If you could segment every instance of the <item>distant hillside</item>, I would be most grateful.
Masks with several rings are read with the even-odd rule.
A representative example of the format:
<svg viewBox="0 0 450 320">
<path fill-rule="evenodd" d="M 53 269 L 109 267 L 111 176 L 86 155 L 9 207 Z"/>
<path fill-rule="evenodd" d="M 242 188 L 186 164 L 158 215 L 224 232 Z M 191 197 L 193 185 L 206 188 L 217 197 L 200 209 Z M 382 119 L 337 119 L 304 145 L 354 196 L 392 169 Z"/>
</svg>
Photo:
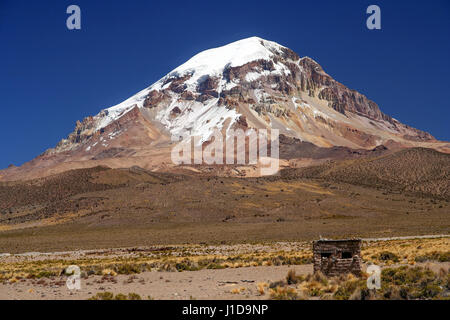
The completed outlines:
<svg viewBox="0 0 450 320">
<path fill-rule="evenodd" d="M 450 199 L 450 155 L 438 152 L 432 149 L 418 148 L 413 148 L 400 151 L 393 154 L 383 155 L 379 157 L 350 160 L 339 162 L 333 161 L 317 166 L 299 169 L 289 169 L 283 172 L 284 177 L 289 178 L 318 178 L 330 181 L 337 181 L 352 184 L 385 189 L 393 191 L 404 191 L 434 196 L 445 199 Z"/>
</svg>

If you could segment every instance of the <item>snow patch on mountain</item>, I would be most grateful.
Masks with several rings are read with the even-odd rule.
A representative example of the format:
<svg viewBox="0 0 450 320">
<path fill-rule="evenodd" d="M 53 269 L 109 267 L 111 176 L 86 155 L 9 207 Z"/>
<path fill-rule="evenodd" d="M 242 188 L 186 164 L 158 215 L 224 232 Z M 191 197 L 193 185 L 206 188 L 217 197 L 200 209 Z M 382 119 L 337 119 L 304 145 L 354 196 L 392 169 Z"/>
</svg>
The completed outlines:
<svg viewBox="0 0 450 320">
<path fill-rule="evenodd" d="M 221 76 L 223 71 L 227 67 L 237 67 L 256 60 L 270 60 L 274 54 L 281 53 L 282 46 L 274 42 L 265 40 L 258 37 L 249 38 L 237 41 L 224 46 L 203 51 L 193 57 L 186 62 L 169 73 L 150 87 L 153 90 L 161 90 L 166 79 L 173 77 L 178 77 L 190 74 L 191 78 L 185 82 L 190 90 L 194 90 L 199 81 L 203 77 L 207 75 L 211 77 L 217 76 Z M 277 66 L 277 70 L 285 69 L 283 66 Z"/>
<path fill-rule="evenodd" d="M 128 99 L 114 106 L 103 110 L 97 115 L 94 117 L 97 121 L 96 130 L 100 130 L 108 125 L 112 122 L 118 119 L 124 115 L 134 107 L 137 106 L 142 109 L 145 98 L 151 90 L 147 88 L 134 95 Z"/>
<path fill-rule="evenodd" d="M 207 104 L 203 104 L 198 102 L 180 103 L 176 103 L 177 99 L 174 99 L 170 107 L 163 109 L 157 114 L 156 119 L 162 123 L 176 139 L 192 136 L 199 137 L 198 143 L 200 144 L 208 140 L 208 138 L 212 135 L 215 128 L 222 129 L 227 119 L 230 121 L 228 128 L 239 119 L 240 115 L 233 109 L 229 109 L 222 106 L 217 106 L 217 101 L 214 100 Z M 172 117 L 171 111 L 176 105 L 182 112 L 175 118 Z"/>
<path fill-rule="evenodd" d="M 214 77 L 221 77 L 225 68 L 241 66 L 250 62 L 258 60 L 270 60 L 275 54 L 279 54 L 284 47 L 274 42 L 265 40 L 258 37 L 246 38 L 221 47 L 210 49 L 199 53 L 155 83 L 119 104 L 104 110 L 94 117 L 97 121 L 96 130 L 103 128 L 124 115 L 135 106 L 142 108 L 145 99 L 149 92 L 153 90 L 161 91 L 170 87 L 170 82 L 165 84 L 166 80 L 175 77 L 180 77 L 188 74 L 192 76 L 184 83 L 188 86 L 187 90 L 195 92 L 198 84 L 205 76 Z M 171 133 L 176 135 L 189 132 L 193 135 L 200 135 L 203 141 L 209 137 L 214 127 L 221 129 L 224 122 L 229 118 L 233 124 L 239 117 L 235 110 L 216 106 L 218 99 L 204 104 L 199 103 L 177 104 L 178 107 L 184 107 L 182 115 L 175 120 L 170 117 L 170 113 L 179 97 L 174 95 L 172 105 L 159 113 L 157 118 L 167 127 Z M 220 82 L 218 90 L 229 90 L 236 86 L 239 80 L 235 78 L 235 82 Z M 275 66 L 274 74 L 289 73 L 289 68 L 278 62 Z M 271 74 L 267 71 L 249 74 L 249 81 L 255 80 L 264 75 Z"/>
</svg>

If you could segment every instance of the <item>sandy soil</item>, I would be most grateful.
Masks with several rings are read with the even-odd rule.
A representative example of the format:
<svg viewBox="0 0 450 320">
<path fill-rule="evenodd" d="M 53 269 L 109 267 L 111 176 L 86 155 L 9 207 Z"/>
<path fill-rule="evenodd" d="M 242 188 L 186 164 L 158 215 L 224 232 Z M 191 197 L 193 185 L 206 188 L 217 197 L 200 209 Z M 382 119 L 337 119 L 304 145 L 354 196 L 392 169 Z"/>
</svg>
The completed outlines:
<svg viewBox="0 0 450 320">
<path fill-rule="evenodd" d="M 90 276 L 86 279 L 81 279 L 81 290 L 69 290 L 65 283 L 67 276 L 50 280 L 47 279 L 41 282 L 29 280 L 12 284 L 0 284 L 0 299 L 87 299 L 99 292 L 108 291 L 117 294 L 138 293 L 143 299 L 149 297 L 156 299 L 268 299 L 268 294 L 260 295 L 257 290 L 257 284 L 277 281 L 284 278 L 290 269 L 294 269 L 297 274 L 306 274 L 312 272 L 312 265 L 292 266 L 249 267 L 245 268 L 212 270 L 208 269 L 197 271 L 175 272 L 145 272 L 134 276 L 124 275 L 117 275 L 114 280 L 102 280 L 102 276 Z M 232 289 L 241 289 L 241 293 L 232 293 Z"/>
<path fill-rule="evenodd" d="M 67 277 L 63 277 L 38 281 L 34 280 L 24 280 L 20 282 L 11 284 L 0 284 L 0 300 L 17 300 L 30 299 L 45 300 L 62 299 L 67 300 L 88 299 L 100 292 L 108 291 L 117 294 L 137 293 L 144 299 L 185 300 L 194 299 L 203 300 L 264 299 L 269 299 L 267 287 L 264 294 L 260 294 L 257 287 L 259 283 L 269 283 L 285 279 L 289 270 L 295 270 L 297 275 L 305 275 L 313 272 L 313 267 L 310 263 L 306 265 L 251 267 L 213 270 L 207 269 L 197 271 L 175 272 L 146 272 L 136 275 L 119 275 L 105 280 L 105 277 L 93 275 L 81 280 L 81 290 L 69 290 L 66 285 Z M 416 264 L 420 266 L 426 266 L 436 272 L 441 268 L 450 269 L 450 263 L 436 263 Z"/>
</svg>

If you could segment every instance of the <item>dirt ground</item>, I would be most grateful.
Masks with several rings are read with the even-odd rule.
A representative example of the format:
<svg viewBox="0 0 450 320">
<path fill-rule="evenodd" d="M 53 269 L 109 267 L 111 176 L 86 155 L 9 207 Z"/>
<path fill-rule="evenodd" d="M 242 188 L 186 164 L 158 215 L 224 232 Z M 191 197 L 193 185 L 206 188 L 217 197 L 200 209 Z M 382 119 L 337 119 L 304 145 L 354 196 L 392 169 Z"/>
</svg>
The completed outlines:
<svg viewBox="0 0 450 320">
<path fill-rule="evenodd" d="M 140 168 L 112 169 L 101 167 L 70 171 L 43 179 L 20 182 L 0 182 L 0 253 L 44 252 L 141 246 L 206 243 L 211 244 L 286 241 L 306 241 L 321 238 L 345 238 L 350 237 L 373 238 L 435 234 L 447 234 L 450 227 L 446 171 L 449 157 L 440 155 L 436 161 L 427 156 L 413 169 L 406 170 L 401 164 L 417 157 L 386 157 L 375 160 L 328 163 L 318 167 L 283 170 L 279 176 L 252 178 L 220 177 L 206 174 L 190 175 L 151 172 Z M 428 184 L 419 183 L 426 176 Z M 422 166 L 428 168 L 424 174 Z M 396 182 L 399 175 L 402 179 Z"/>
<path fill-rule="evenodd" d="M 163 192 L 157 188 L 142 190 L 136 189 L 134 193 L 125 192 L 121 189 L 102 191 L 100 196 L 109 200 L 104 203 L 109 208 L 89 210 L 73 217 L 68 213 L 55 224 L 45 219 L 27 222 L 23 229 L 20 225 L 0 225 L 0 253 L 15 253 L 35 251 L 42 252 L 139 246 L 206 243 L 212 244 L 272 241 L 297 241 L 317 239 L 321 237 L 334 238 L 356 237 L 369 238 L 432 234 L 446 234 L 450 227 L 448 216 L 449 204 L 444 201 L 408 196 L 401 194 L 387 194 L 383 191 L 342 184 L 324 187 L 320 183 L 308 181 L 287 183 L 276 181 L 262 183 L 223 179 L 223 184 L 219 180 L 189 185 L 189 181 L 183 181 Z M 97 193 L 86 193 L 83 199 L 100 197 Z M 205 194 L 205 189 L 214 190 L 214 193 Z"/>
<path fill-rule="evenodd" d="M 284 278 L 290 269 L 294 269 L 299 274 L 312 273 L 312 265 L 290 266 L 248 267 L 235 269 L 205 270 L 180 272 L 145 272 L 134 276 L 124 275 L 115 276 L 115 282 L 109 281 L 102 281 L 102 276 L 91 276 L 87 279 L 81 279 L 81 290 L 70 290 L 65 286 L 66 276 L 39 284 L 33 283 L 29 280 L 13 284 L 0 285 L 0 299 L 87 299 L 99 292 L 108 291 L 117 294 L 137 293 L 144 299 L 150 297 L 154 299 L 267 299 L 267 295 L 260 295 L 257 291 L 257 284 L 277 281 Z M 240 293 L 232 293 L 233 289 L 238 289 Z"/>
<path fill-rule="evenodd" d="M 207 245 L 188 245 L 92 250 L 45 253 L 5 254 L 0 255 L 0 299 L 88 299 L 100 293 L 110 292 L 114 294 L 137 294 L 143 299 L 209 299 L 270 299 L 269 284 L 285 279 L 290 270 L 294 270 L 297 276 L 312 274 L 313 266 L 308 261 L 311 256 L 311 242 L 279 242 L 267 244 Z M 361 251 L 364 271 L 368 263 L 375 263 L 381 267 L 416 266 L 426 267 L 437 273 L 450 269 L 448 258 L 450 250 L 450 239 L 447 235 L 439 237 L 365 240 Z M 80 265 L 81 272 L 81 290 L 69 290 L 66 284 L 68 277 L 61 272 L 70 264 Z M 125 265 L 142 266 L 146 264 L 143 272 L 121 268 Z M 391 256 L 387 260 L 381 257 L 387 253 Z M 207 259 L 208 265 L 200 263 Z M 187 268 L 196 265 L 195 269 Z"/>
<path fill-rule="evenodd" d="M 30 280 L 12 284 L 0 284 L 0 300 L 42 300 L 52 300 L 56 299 L 71 300 L 83 300 L 88 299 L 100 292 L 111 292 L 116 295 L 120 293 L 124 294 L 135 293 L 140 295 L 142 299 L 187 300 L 193 299 L 204 300 L 269 299 L 268 288 L 262 295 L 258 290 L 258 284 L 267 284 L 285 279 L 289 270 L 294 270 L 297 275 L 307 275 L 313 272 L 312 264 L 305 265 L 281 266 L 247 267 L 232 269 L 206 270 L 178 272 L 146 272 L 136 275 L 119 275 L 115 277 L 114 281 L 102 280 L 102 276 L 92 276 L 81 280 L 81 290 L 69 290 L 65 284 L 67 277 L 63 277 L 39 282 Z M 423 266 L 427 266 L 436 273 L 440 268 L 450 268 L 450 263 L 437 263 L 417 264 Z"/>
</svg>

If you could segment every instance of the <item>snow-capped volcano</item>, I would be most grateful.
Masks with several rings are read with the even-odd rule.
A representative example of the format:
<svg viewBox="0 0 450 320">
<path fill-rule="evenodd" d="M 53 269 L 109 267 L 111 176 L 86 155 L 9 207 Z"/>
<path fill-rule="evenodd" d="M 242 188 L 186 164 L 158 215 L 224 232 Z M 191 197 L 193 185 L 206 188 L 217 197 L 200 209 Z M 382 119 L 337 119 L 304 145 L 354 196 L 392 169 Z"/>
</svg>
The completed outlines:
<svg viewBox="0 0 450 320">
<path fill-rule="evenodd" d="M 52 149 L 24 166 L 32 170 L 37 166 L 48 168 L 59 167 L 67 168 L 105 164 L 114 167 L 137 165 L 149 168 L 170 162 L 169 152 L 172 136 L 200 136 L 200 143 L 208 141 L 215 128 L 225 132 L 233 128 L 276 128 L 284 136 L 312 143 L 319 147 L 339 146 L 356 149 L 371 149 L 383 144 L 399 147 L 422 146 L 449 152 L 448 144 L 437 141 L 428 133 L 409 127 L 381 112 L 377 104 L 361 94 L 348 88 L 328 75 L 317 62 L 308 57 L 301 57 L 287 47 L 256 37 L 252 37 L 199 53 L 145 89 L 119 104 L 103 110 L 95 116 L 77 122 L 74 132 Z"/>
<path fill-rule="evenodd" d="M 94 119 L 96 123 L 95 130 L 100 130 L 119 118 L 134 107 L 144 108 L 144 104 L 150 92 L 164 92 L 171 88 L 173 82 L 180 79 L 186 79 L 182 85 L 184 94 L 194 96 L 203 83 L 207 86 L 207 79 L 217 79 L 217 84 L 215 88 L 216 97 L 207 103 L 197 104 L 195 110 L 183 112 L 196 103 L 179 103 L 180 94 L 172 90 L 172 100 L 169 106 L 157 114 L 156 119 L 162 122 L 172 134 L 177 135 L 189 134 L 202 137 L 201 141 L 206 141 L 214 128 L 221 128 L 226 120 L 230 120 L 230 125 L 236 122 L 240 116 L 235 110 L 226 108 L 212 109 L 219 101 L 219 97 L 222 92 L 231 89 L 239 84 L 239 78 L 233 81 L 227 80 L 223 73 L 231 68 L 239 67 L 253 61 L 267 61 L 273 63 L 274 70 L 264 70 L 247 74 L 246 80 L 255 80 L 263 75 L 286 75 L 290 73 L 289 69 L 283 64 L 272 60 L 275 56 L 282 55 L 284 50 L 288 49 L 274 42 L 252 37 L 231 43 L 222 47 L 206 50 L 196 55 L 149 87 L 117 105 L 101 111 Z M 182 115 L 175 120 L 171 116 L 172 107 L 179 107 Z"/>
<path fill-rule="evenodd" d="M 381 112 L 376 104 L 357 92 L 349 89 L 334 80 L 313 60 L 307 57 L 301 58 L 291 50 L 274 42 L 255 37 L 251 37 L 217 48 L 207 50 L 199 53 L 149 87 L 117 105 L 102 111 L 79 128 L 75 146 L 72 139 L 64 140 L 56 150 L 74 149 L 78 143 L 86 141 L 93 133 L 106 127 L 135 107 L 143 110 L 149 120 L 159 122 L 168 134 L 178 136 L 185 135 L 200 136 L 203 143 L 209 139 L 214 129 L 233 128 L 237 123 L 256 128 L 275 127 L 285 134 L 325 147 L 336 145 L 371 148 L 391 140 L 410 138 L 422 140 L 431 140 L 432 136 L 403 125 Z"/>
</svg>

